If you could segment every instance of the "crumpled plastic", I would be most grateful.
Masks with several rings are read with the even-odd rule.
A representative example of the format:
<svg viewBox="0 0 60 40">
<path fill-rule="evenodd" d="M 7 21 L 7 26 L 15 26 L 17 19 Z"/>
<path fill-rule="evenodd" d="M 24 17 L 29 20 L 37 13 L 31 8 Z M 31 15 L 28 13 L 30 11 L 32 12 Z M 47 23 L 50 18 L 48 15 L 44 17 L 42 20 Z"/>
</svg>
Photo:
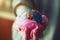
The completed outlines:
<svg viewBox="0 0 60 40">
<path fill-rule="evenodd" d="M 22 31 L 24 31 L 26 27 L 28 29 L 29 35 L 31 39 L 33 37 L 32 33 L 34 32 L 31 32 L 35 29 L 36 29 L 40 30 L 38 32 L 38 36 L 39 34 L 41 38 L 43 35 L 43 33 L 46 28 L 48 24 L 48 20 L 46 16 L 44 15 L 42 15 L 42 23 L 38 23 L 37 21 L 33 20 L 26 19 L 20 22 L 19 26 L 19 30 Z M 41 33 L 41 31 L 42 31 L 42 32 Z"/>
<path fill-rule="evenodd" d="M 18 16 L 19 20 L 20 25 L 19 23 L 18 26 L 19 33 L 20 31 L 24 32 L 25 28 L 27 28 L 29 33 L 30 38 L 34 37 L 33 36 L 33 32 L 31 32 L 35 29 L 38 29 L 38 34 L 40 38 L 43 37 L 43 33 L 46 28 L 48 24 L 48 18 L 44 15 L 40 15 L 40 13 L 34 12 L 32 12 L 32 13 L 28 11 L 30 13 L 27 13 L 27 10 L 25 13 L 24 11 L 22 15 Z M 32 19 L 28 19 L 26 15 L 27 14 L 31 14 L 34 15 L 30 18 Z"/>
</svg>

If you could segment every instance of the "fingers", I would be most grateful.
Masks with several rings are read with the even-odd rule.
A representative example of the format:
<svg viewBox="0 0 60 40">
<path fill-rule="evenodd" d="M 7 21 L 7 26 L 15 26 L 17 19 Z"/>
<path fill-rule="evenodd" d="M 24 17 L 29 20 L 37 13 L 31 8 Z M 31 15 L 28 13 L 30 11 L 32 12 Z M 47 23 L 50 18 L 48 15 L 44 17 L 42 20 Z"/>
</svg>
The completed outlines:
<svg viewBox="0 0 60 40">
<path fill-rule="evenodd" d="M 38 29 L 34 29 L 33 31 L 33 35 L 32 40 L 39 40 Z M 28 29 L 26 28 L 25 27 L 24 36 L 24 40 L 30 40 L 29 37 Z"/>
<path fill-rule="evenodd" d="M 34 29 L 33 32 L 33 40 L 38 40 L 39 38 L 38 39 L 37 29 Z"/>
<path fill-rule="evenodd" d="M 24 34 L 24 40 L 29 40 L 28 31 L 27 27 L 26 29 L 25 27 Z"/>
</svg>

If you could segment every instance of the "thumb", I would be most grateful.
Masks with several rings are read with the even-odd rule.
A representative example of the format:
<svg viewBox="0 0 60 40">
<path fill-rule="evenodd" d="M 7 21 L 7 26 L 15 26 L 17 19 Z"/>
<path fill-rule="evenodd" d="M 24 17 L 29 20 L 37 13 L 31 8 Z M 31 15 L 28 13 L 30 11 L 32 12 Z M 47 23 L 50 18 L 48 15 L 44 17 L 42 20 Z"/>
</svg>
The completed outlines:
<svg viewBox="0 0 60 40">
<path fill-rule="evenodd" d="M 35 29 L 33 31 L 33 40 L 38 40 L 38 35 L 37 31 L 39 30 Z"/>
</svg>

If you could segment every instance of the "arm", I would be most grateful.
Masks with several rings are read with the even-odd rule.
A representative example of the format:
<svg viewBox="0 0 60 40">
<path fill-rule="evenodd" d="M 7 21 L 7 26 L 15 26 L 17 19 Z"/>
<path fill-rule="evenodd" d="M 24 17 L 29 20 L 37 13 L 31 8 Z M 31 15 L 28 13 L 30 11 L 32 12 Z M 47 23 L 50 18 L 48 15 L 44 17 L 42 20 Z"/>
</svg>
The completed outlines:
<svg viewBox="0 0 60 40">
<path fill-rule="evenodd" d="M 20 34 L 22 33 L 17 30 L 17 28 L 19 26 L 16 25 L 17 23 L 16 24 L 17 21 L 13 23 L 12 30 L 12 40 L 23 40 L 22 36 Z"/>
</svg>

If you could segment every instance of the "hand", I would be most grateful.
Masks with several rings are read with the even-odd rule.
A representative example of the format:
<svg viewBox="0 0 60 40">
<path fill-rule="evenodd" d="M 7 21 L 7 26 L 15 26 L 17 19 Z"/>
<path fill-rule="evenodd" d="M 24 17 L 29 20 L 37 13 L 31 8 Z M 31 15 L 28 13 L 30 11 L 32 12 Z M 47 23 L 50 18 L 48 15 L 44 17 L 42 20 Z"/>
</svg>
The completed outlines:
<svg viewBox="0 0 60 40">
<path fill-rule="evenodd" d="M 31 40 L 38 40 L 37 29 L 34 29 L 33 32 L 33 36 Z M 25 28 L 24 35 L 24 40 L 30 40 L 28 34 L 29 36 L 28 31 L 28 30 L 29 29 Z"/>
</svg>

